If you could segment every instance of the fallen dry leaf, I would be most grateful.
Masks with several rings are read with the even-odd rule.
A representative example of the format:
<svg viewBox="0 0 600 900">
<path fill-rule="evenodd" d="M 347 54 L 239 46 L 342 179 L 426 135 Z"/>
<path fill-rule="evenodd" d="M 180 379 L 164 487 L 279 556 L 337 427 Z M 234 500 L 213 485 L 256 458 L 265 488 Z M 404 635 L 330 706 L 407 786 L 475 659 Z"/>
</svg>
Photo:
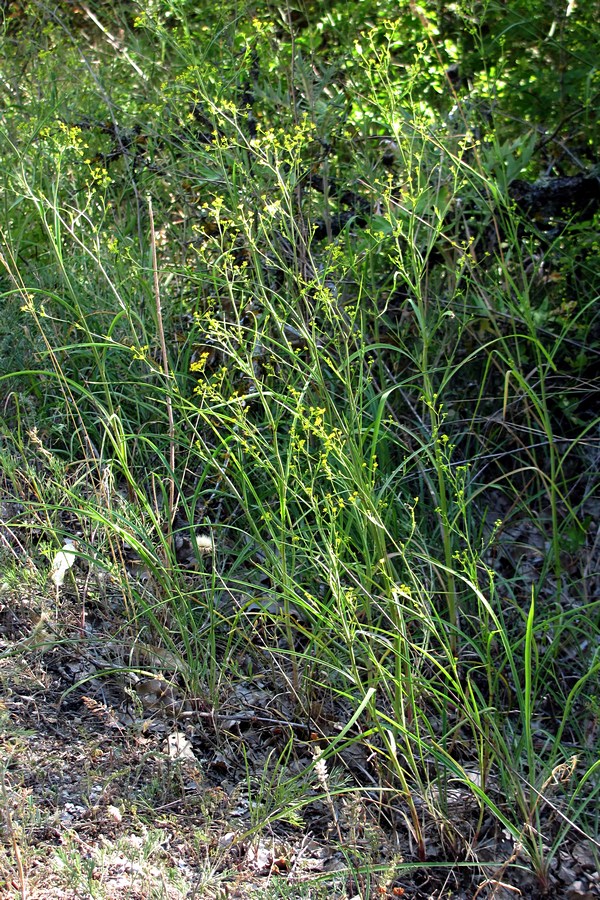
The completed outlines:
<svg viewBox="0 0 600 900">
<path fill-rule="evenodd" d="M 66 539 L 61 550 L 56 553 L 50 571 L 50 578 L 57 588 L 61 587 L 64 582 L 65 575 L 72 567 L 76 558 L 76 545 L 74 541 L 70 539 Z"/>
</svg>

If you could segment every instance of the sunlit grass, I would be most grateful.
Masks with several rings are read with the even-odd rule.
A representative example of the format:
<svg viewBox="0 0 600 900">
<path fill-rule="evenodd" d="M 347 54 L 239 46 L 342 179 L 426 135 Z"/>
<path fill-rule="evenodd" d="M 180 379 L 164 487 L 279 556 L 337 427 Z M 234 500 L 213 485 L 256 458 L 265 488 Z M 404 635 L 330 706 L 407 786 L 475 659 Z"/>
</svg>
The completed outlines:
<svg viewBox="0 0 600 900">
<path fill-rule="evenodd" d="M 590 733 L 597 718 L 597 650 L 581 636 L 598 633 L 598 604 L 568 567 L 586 551 L 586 503 L 593 494 L 596 420 L 572 414 L 564 436 L 555 397 L 577 387 L 577 375 L 561 368 L 572 327 L 583 344 L 592 301 L 565 318 L 531 299 L 537 284 L 519 219 L 494 176 L 502 160 L 448 134 L 419 112 L 408 82 L 398 119 L 398 86 L 384 79 L 381 59 L 358 58 L 364 122 L 377 118 L 393 145 L 397 171 L 387 174 L 379 164 L 377 143 L 359 159 L 373 174 L 356 189 L 355 162 L 335 155 L 335 180 L 322 165 L 320 191 L 308 191 L 305 167 L 315 163 L 320 109 L 307 103 L 279 128 L 277 97 L 253 133 L 234 99 L 213 95 L 188 41 L 153 24 L 163 50 L 161 78 L 188 63 L 179 85 L 204 111 L 212 140 L 179 130 L 135 181 L 128 155 L 101 173 L 85 162 L 88 139 L 82 127 L 50 125 L 32 98 L 28 109 L 36 139 L 18 146 L 6 135 L 0 154 L 16 153 L 20 164 L 4 176 L 10 204 L 2 219 L 4 302 L 18 308 L 32 350 L 2 381 L 8 388 L 2 432 L 3 489 L 27 511 L 7 526 L 22 545 L 41 534 L 49 557 L 71 536 L 90 571 L 123 593 L 121 634 L 168 653 L 190 697 L 203 695 L 216 711 L 228 688 L 260 671 L 274 693 L 283 692 L 330 764 L 354 743 L 368 747 L 370 788 L 398 807 L 424 864 L 433 822 L 450 859 L 463 856 L 493 822 L 522 847 L 543 885 L 560 841 L 573 825 L 585 832 L 599 785 Z M 247 789 L 255 799 L 253 827 L 294 819 L 314 797 L 302 791 L 317 762 L 299 777 L 287 775 L 289 747 Z M 339 213 L 333 183 L 345 176 L 370 210 L 366 225 L 352 221 L 333 236 L 332 219 Z M 471 811 L 455 828 L 450 796 L 457 786 Z M 313 237 L 321 221 L 329 241 Z"/>
</svg>

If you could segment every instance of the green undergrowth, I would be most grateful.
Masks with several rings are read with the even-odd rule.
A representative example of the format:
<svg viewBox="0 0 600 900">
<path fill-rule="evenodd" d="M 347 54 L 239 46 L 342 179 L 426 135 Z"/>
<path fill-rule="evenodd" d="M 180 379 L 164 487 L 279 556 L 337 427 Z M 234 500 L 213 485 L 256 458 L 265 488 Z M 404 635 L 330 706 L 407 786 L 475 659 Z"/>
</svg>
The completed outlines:
<svg viewBox="0 0 600 900">
<path fill-rule="evenodd" d="M 598 409 L 591 378 L 598 355 L 598 219 L 582 222 L 573 210 L 551 221 L 535 221 L 518 208 L 508 189 L 517 178 L 532 181 L 545 172 L 538 133 L 529 122 L 516 129 L 502 81 L 513 73 L 510 52 L 485 72 L 471 73 L 473 92 L 462 100 L 444 73 L 458 51 L 449 36 L 435 54 L 439 22 L 415 17 L 422 53 L 398 60 L 406 21 L 385 19 L 376 28 L 356 3 L 357 32 L 349 45 L 322 46 L 338 4 L 315 30 L 270 6 L 201 24 L 180 4 L 154 3 L 139 18 L 124 4 L 119 37 L 100 4 L 105 30 L 32 6 L 29 65 L 18 83 L 15 23 L 5 22 L 7 104 L 2 116 L 2 453 L 3 559 L 16 572 L 28 556 L 43 571 L 68 537 L 76 541 L 77 568 L 94 575 L 99 608 L 119 599 L 118 636 L 168 651 L 186 694 L 205 697 L 216 712 L 233 685 L 259 681 L 294 709 L 286 752 L 264 776 L 271 800 L 253 827 L 303 818 L 302 781 L 286 763 L 310 738 L 318 749 L 307 767 L 340 765 L 379 810 L 380 821 L 408 828 L 416 860 L 427 866 L 433 857 L 478 863 L 478 847 L 504 831 L 518 858 L 548 887 L 552 862 L 566 836 L 597 833 L 598 605 L 597 507 Z M 363 780 L 348 759 L 354 745 L 364 752 Z M 484 50 L 490 37 L 483 27 L 467 39 Z M 563 115 L 548 91 L 549 119 Z M 453 805 L 458 790 L 465 808 L 458 816 Z"/>
</svg>

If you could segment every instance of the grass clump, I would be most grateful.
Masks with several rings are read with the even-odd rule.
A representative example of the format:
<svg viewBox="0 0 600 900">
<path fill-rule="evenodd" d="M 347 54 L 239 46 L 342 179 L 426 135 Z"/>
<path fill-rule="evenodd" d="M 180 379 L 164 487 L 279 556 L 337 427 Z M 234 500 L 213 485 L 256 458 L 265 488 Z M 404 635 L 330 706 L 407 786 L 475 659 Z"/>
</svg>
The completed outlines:
<svg viewBox="0 0 600 900">
<path fill-rule="evenodd" d="M 191 713 L 210 709 L 218 743 L 231 741 L 228 711 L 247 693 L 257 725 L 274 744 L 260 754 L 232 712 L 244 762 L 238 774 L 250 811 L 240 842 L 284 822 L 298 829 L 323 807 L 339 845 L 353 835 L 345 859 L 365 896 L 367 872 L 404 871 L 451 863 L 483 890 L 516 879 L 519 866 L 531 869 L 543 890 L 551 890 L 553 861 L 566 840 L 599 839 L 593 813 L 597 799 L 598 629 L 596 518 L 598 411 L 591 380 L 597 348 L 596 211 L 543 194 L 544 144 L 534 126 L 515 130 L 501 71 L 472 72 L 470 92 L 462 96 L 436 43 L 439 27 L 487 48 L 483 19 L 479 36 L 461 20 L 397 19 L 385 4 L 349 4 L 356 40 L 329 44 L 339 9 L 261 12 L 233 8 L 202 24 L 187 5 L 159 2 L 136 17 L 127 5 L 72 21 L 46 7 L 29 9 L 31 60 L 17 90 L 15 24 L 6 24 L 8 104 L 2 118 L 3 208 L 1 215 L 5 360 L 2 434 L 3 553 L 10 566 L 39 565 L 71 538 L 78 548 L 71 586 L 80 608 L 80 643 L 95 615 L 114 617 L 114 640 L 105 673 L 169 674 Z M 382 833 L 405 832 L 405 844 L 381 860 L 350 822 L 347 796 L 358 797 Z M 399 62 L 395 56 L 412 30 L 420 35 L 421 56 Z M 42 105 L 34 86 L 53 86 Z M 57 47 L 69 79 L 57 72 Z"/>
</svg>

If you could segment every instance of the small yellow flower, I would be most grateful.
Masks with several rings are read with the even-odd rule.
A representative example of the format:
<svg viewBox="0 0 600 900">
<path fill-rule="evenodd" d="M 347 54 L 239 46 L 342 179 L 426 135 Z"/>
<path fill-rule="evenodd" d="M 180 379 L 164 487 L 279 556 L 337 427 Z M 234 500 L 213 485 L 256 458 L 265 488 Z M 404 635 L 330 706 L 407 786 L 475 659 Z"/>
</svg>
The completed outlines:
<svg viewBox="0 0 600 900">
<path fill-rule="evenodd" d="M 209 358 L 209 351 L 205 351 L 200 354 L 199 355 L 198 359 L 191 362 L 190 367 L 190 371 L 195 372 L 203 372 L 206 366 L 206 364 Z"/>
</svg>

